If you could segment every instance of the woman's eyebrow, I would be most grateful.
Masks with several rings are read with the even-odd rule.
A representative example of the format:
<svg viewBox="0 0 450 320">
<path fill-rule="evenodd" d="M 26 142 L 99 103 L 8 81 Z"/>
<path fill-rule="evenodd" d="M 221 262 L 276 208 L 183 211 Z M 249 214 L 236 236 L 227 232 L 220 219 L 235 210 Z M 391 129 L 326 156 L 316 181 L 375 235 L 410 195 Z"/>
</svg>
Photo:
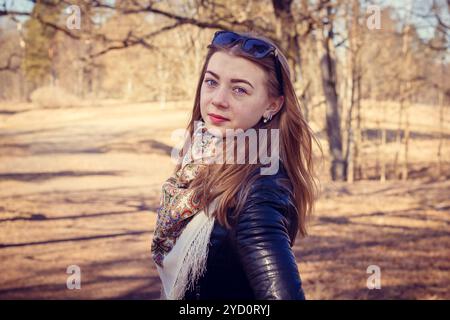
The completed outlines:
<svg viewBox="0 0 450 320">
<path fill-rule="evenodd" d="M 246 83 L 254 89 L 253 85 L 248 81 L 243 79 L 231 79 L 230 81 L 233 83 L 241 82 Z M 215 78 L 220 79 L 219 75 L 214 72 L 213 72 L 209 70 L 208 70 L 204 74 L 209 73 L 215 77 Z"/>
</svg>

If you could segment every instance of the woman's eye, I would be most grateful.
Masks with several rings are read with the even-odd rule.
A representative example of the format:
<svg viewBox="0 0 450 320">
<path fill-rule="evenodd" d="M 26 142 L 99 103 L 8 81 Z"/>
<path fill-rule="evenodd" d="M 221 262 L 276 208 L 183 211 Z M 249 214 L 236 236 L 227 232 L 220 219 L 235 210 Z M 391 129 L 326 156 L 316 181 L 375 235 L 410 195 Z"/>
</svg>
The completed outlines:
<svg viewBox="0 0 450 320">
<path fill-rule="evenodd" d="M 235 92 L 240 95 L 247 94 L 247 91 L 244 89 L 240 87 L 237 87 L 233 90 L 237 90 Z"/>
<path fill-rule="evenodd" d="M 216 83 L 216 81 L 211 79 L 206 79 L 204 82 L 210 87 L 215 85 Z"/>
</svg>

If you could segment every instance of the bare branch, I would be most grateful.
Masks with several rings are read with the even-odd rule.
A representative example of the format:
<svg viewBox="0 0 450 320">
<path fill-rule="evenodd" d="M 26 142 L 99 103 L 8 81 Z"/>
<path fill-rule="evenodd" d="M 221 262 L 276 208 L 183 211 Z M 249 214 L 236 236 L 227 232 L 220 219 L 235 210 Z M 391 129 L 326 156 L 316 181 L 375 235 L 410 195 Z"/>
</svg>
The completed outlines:
<svg viewBox="0 0 450 320">
<path fill-rule="evenodd" d="M 138 45 L 140 45 L 148 49 L 154 49 L 155 47 L 151 44 L 146 41 L 146 39 L 149 39 L 159 34 L 163 33 L 167 31 L 176 28 L 182 24 L 178 22 L 172 25 L 164 27 L 156 31 L 154 31 L 146 35 L 141 37 L 137 37 L 132 34 L 132 31 L 129 32 L 124 40 L 122 40 L 120 44 L 110 46 L 94 54 L 90 55 L 90 58 L 94 58 L 105 54 L 109 52 L 109 51 L 122 49 Z M 112 40 L 106 39 L 110 41 Z"/>
<path fill-rule="evenodd" d="M 8 60 L 6 65 L 4 66 L 0 66 L 0 72 L 5 71 L 15 72 L 15 71 L 19 70 L 20 66 L 19 64 L 15 65 L 13 65 L 13 59 L 16 58 L 21 58 L 21 56 L 15 53 L 14 53 L 8 57 Z"/>
<path fill-rule="evenodd" d="M 272 28 L 268 28 L 263 26 L 255 25 L 254 21 L 249 19 L 242 21 L 230 20 L 225 17 L 216 17 L 214 21 L 203 21 L 190 17 L 185 17 L 153 7 L 153 2 L 145 6 L 131 9 L 119 8 L 94 0 L 91 6 L 98 8 L 110 9 L 125 15 L 129 14 L 152 13 L 180 22 L 182 24 L 190 24 L 205 29 L 228 29 L 231 27 L 246 27 L 250 29 L 257 30 L 264 32 L 267 34 L 274 34 L 275 30 Z"/>
<path fill-rule="evenodd" d="M 74 39 L 79 40 L 87 36 L 99 40 L 108 45 L 105 49 L 91 55 L 91 57 L 95 57 L 103 55 L 110 51 L 122 49 L 137 45 L 141 45 L 146 48 L 154 48 L 151 44 L 147 42 L 148 39 L 164 32 L 174 29 L 179 26 L 189 24 L 205 29 L 227 29 L 231 27 L 246 27 L 250 29 L 264 32 L 273 35 L 275 31 L 271 28 L 267 28 L 263 26 L 255 25 L 254 21 L 250 20 L 241 21 L 229 20 L 217 17 L 212 21 L 203 21 L 190 17 L 186 17 L 162 10 L 153 7 L 152 3 L 142 7 L 135 2 L 136 8 L 121 8 L 95 0 L 91 4 L 92 8 L 108 9 L 126 15 L 131 14 L 152 13 L 177 21 L 171 25 L 141 37 L 132 34 L 128 34 L 125 39 L 111 39 L 102 34 L 77 34 L 68 30 L 65 26 L 61 26 L 49 21 L 38 15 L 34 15 L 30 12 L 22 12 L 4 9 L 0 9 L 0 16 L 5 15 L 15 16 L 16 15 L 29 16 L 34 18 L 44 25 L 48 26 Z M 69 4 L 69 2 L 62 0 L 63 3 Z"/>
</svg>

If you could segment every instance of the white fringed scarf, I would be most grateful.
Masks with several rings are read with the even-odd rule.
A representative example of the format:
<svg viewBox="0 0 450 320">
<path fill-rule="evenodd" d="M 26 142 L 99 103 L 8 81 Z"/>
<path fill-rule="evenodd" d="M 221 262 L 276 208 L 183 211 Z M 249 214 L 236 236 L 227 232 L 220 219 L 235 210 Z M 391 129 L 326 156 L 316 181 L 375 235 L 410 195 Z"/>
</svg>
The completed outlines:
<svg viewBox="0 0 450 320">
<path fill-rule="evenodd" d="M 216 146 L 221 138 L 213 135 L 206 129 L 204 122 L 199 122 L 199 126 L 195 129 L 193 140 L 179 170 L 163 184 L 157 221 L 151 247 L 152 255 L 162 282 L 161 299 L 183 299 L 186 290 L 192 287 L 205 271 L 210 237 L 215 221 L 214 217 L 208 217 L 200 206 L 201 201 L 197 198 L 189 188 L 189 183 L 197 174 L 206 161 L 214 156 Z M 208 213 L 214 212 L 217 199 L 208 205 Z"/>
<path fill-rule="evenodd" d="M 206 262 L 208 254 L 209 242 L 211 233 L 214 226 L 215 219 L 207 216 L 203 210 L 193 217 L 184 230 L 178 239 L 176 244 L 164 259 L 164 269 L 157 265 L 157 269 L 162 280 L 161 299 L 168 300 L 182 300 L 187 289 L 192 289 L 194 285 L 206 270 Z"/>
</svg>

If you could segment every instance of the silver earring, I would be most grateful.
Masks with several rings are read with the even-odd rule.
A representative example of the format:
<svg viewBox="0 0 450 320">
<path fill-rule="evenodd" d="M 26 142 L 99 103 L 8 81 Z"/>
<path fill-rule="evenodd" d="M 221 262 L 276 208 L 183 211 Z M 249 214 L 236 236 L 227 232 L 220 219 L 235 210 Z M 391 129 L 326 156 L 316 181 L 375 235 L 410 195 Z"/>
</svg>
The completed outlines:
<svg viewBox="0 0 450 320">
<path fill-rule="evenodd" d="M 263 119 L 263 122 L 266 123 L 272 119 L 272 114 L 268 114 L 270 115 L 268 117 Z"/>
</svg>

